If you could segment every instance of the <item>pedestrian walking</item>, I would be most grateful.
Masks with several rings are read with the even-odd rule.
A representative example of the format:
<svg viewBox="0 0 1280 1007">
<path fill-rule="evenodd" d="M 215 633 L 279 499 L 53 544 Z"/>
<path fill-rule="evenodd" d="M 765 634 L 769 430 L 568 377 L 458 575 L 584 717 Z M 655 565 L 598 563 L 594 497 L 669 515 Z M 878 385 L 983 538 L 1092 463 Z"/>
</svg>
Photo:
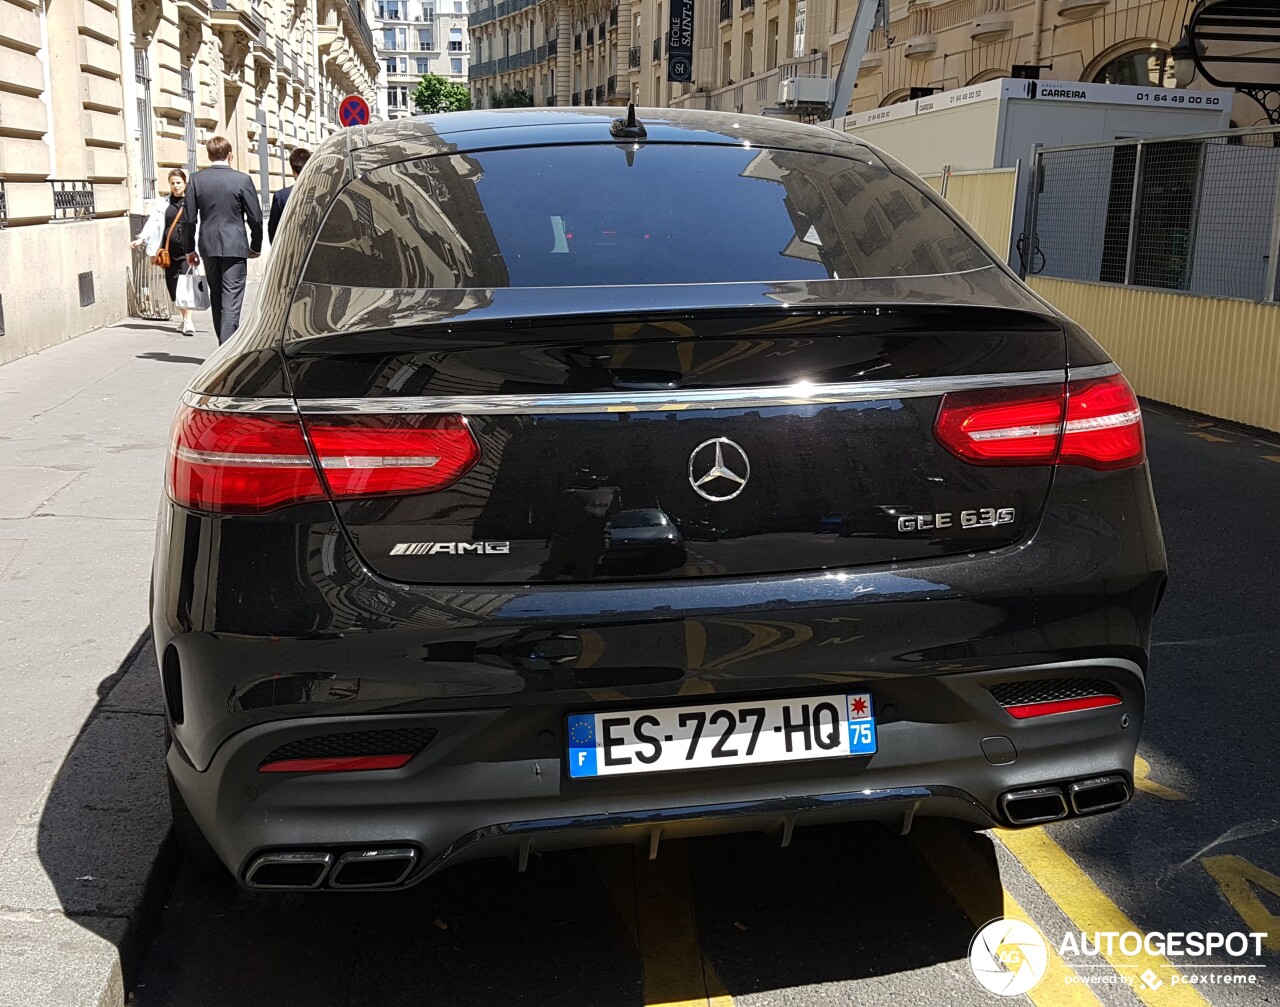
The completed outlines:
<svg viewBox="0 0 1280 1007">
<path fill-rule="evenodd" d="M 238 327 L 247 277 L 247 260 L 261 255 L 263 214 L 251 176 L 230 167 L 232 146 L 224 137 L 215 136 L 205 144 L 211 166 L 194 173 L 186 189 L 183 226 L 190 251 L 186 259 L 193 267 L 203 261 L 208 284 L 215 331 L 220 344 L 226 342 Z"/>
<path fill-rule="evenodd" d="M 187 176 L 183 170 L 175 168 L 169 172 L 168 179 L 170 190 L 169 194 L 154 201 L 147 222 L 138 236 L 131 244 L 133 248 L 142 247 L 153 263 L 164 270 L 165 282 L 171 302 L 175 302 L 178 277 L 187 266 L 185 258 L 192 247 L 185 243 L 185 230 L 178 226 L 185 213 L 184 198 L 187 185 Z M 191 309 L 178 305 L 181 331 L 188 336 L 196 334 Z"/>
<path fill-rule="evenodd" d="M 274 245 L 278 223 L 294 186 L 290 185 L 274 193 L 270 209 L 268 221 L 268 235 L 270 242 Z M 289 161 L 295 180 L 312 154 L 307 148 L 298 147 L 291 153 Z"/>
</svg>

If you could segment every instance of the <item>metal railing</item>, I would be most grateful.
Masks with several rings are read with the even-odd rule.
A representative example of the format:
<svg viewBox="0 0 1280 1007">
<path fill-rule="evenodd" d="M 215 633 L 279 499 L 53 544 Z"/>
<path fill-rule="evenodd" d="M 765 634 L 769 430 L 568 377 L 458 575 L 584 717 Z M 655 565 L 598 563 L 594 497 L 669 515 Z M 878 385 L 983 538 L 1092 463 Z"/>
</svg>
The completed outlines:
<svg viewBox="0 0 1280 1007">
<path fill-rule="evenodd" d="M 548 40 L 547 47 L 547 54 L 549 57 L 558 55 L 558 38 L 553 38 Z"/>
<path fill-rule="evenodd" d="M 1035 154 L 1024 229 L 1018 243 L 1023 272 L 1061 278 L 1260 300 L 1278 300 L 1277 273 L 1280 262 L 1280 126 L 1041 149 Z"/>
<path fill-rule="evenodd" d="M 605 92 L 608 97 L 613 97 L 617 95 L 618 91 L 618 78 L 616 75 L 608 77 Z"/>
<path fill-rule="evenodd" d="M 48 179 L 52 190 L 54 211 L 51 221 L 92 219 L 95 212 L 95 198 L 92 183 L 84 179 Z"/>
<path fill-rule="evenodd" d="M 575 52 L 580 51 L 582 47 L 582 35 L 580 33 L 574 35 L 573 48 Z"/>
<path fill-rule="evenodd" d="M 628 50 L 628 68 L 639 68 L 641 65 L 641 46 L 631 46 Z"/>
<path fill-rule="evenodd" d="M 581 102 L 581 96 L 580 92 L 573 92 L 571 96 L 571 100 L 570 104 L 573 106 L 578 106 Z"/>
<path fill-rule="evenodd" d="M 722 22 L 727 21 L 732 19 L 733 9 L 732 4 L 732 0 L 720 0 L 720 16 L 719 20 Z"/>
<path fill-rule="evenodd" d="M 602 103 L 605 99 L 605 85 L 598 85 L 595 89 L 595 103 L 598 105 Z"/>
<path fill-rule="evenodd" d="M 661 43 L 660 39 L 656 38 L 652 40 L 652 52 L 651 61 L 656 62 L 660 60 L 661 55 L 661 51 L 660 47 Z"/>
<path fill-rule="evenodd" d="M 553 94 L 547 94 L 544 99 L 544 105 L 547 107 L 552 107 L 556 106 L 557 102 L 556 96 Z"/>
</svg>

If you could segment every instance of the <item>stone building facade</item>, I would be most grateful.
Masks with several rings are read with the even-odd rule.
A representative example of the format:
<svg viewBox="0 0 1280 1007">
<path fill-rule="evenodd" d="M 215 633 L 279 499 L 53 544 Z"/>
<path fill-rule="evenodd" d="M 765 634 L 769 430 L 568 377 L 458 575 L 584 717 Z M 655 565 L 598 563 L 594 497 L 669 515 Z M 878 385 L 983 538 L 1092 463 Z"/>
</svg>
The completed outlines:
<svg viewBox="0 0 1280 1007">
<path fill-rule="evenodd" d="M 153 197 L 166 193 L 169 168 L 195 169 L 205 162 L 203 143 L 210 135 L 225 134 L 233 144 L 235 165 L 253 176 L 265 206 L 271 191 L 289 183 L 288 155 L 296 145 L 312 145 L 337 127 L 337 104 L 343 95 L 358 92 L 373 102 L 377 65 L 371 30 L 358 0 L 133 0 L 132 6 L 111 0 L 0 0 L 0 362 L 22 355 L 119 318 L 125 313 L 131 231 Z"/>
<path fill-rule="evenodd" d="M 470 47 L 465 0 L 375 0 L 374 27 L 379 59 L 378 111 L 384 118 L 393 119 L 415 114 L 412 102 L 412 95 L 423 74 L 432 73 L 460 83 L 467 82 Z"/>
<path fill-rule="evenodd" d="M 842 60 L 856 6 L 854 0 L 695 0 L 693 83 L 667 82 L 666 26 L 672 0 L 470 0 L 473 58 L 470 80 L 476 105 L 487 108 L 494 96 L 515 88 L 529 89 L 535 104 L 623 104 L 632 96 L 641 106 L 706 108 L 755 114 L 778 106 L 780 81 L 797 76 L 835 77 Z M 1173 86 L 1172 45 L 1181 36 L 1189 5 L 1183 0 L 884 0 L 860 67 L 849 111 L 860 111 L 909 99 L 913 88 L 954 89 L 1011 74 L 1016 64 L 1040 66 L 1042 79 Z M 1232 119 L 1240 126 L 1255 124 L 1263 115 L 1251 98 L 1235 98 Z"/>
</svg>

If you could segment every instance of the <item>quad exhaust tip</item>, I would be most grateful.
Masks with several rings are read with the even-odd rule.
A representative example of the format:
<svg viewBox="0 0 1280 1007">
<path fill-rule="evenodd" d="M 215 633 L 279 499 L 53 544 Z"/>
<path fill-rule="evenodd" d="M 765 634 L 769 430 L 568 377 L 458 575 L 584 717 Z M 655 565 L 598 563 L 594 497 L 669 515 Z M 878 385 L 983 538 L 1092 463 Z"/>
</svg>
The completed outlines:
<svg viewBox="0 0 1280 1007">
<path fill-rule="evenodd" d="M 389 887 L 401 884 L 411 872 L 417 860 L 417 851 L 413 848 L 390 848 L 346 852 L 340 857 L 329 881 L 330 887 L 344 889 L 363 889 Z"/>
<path fill-rule="evenodd" d="M 351 850 L 337 854 L 325 851 L 274 851 L 260 855 L 253 860 L 246 872 L 245 883 L 250 888 L 268 890 L 314 890 L 324 885 L 336 889 L 352 890 L 396 887 L 404 882 L 418 862 L 419 854 L 417 848 L 404 846 Z"/>
<path fill-rule="evenodd" d="M 1000 799 L 1001 810 L 1008 821 L 1016 825 L 1028 825 L 1056 821 L 1067 817 L 1069 813 L 1068 803 L 1061 787 L 1055 786 L 1042 786 L 1007 792 Z"/>
<path fill-rule="evenodd" d="M 252 862 L 246 874 L 245 884 L 256 889 L 293 890 L 319 888 L 334 861 L 333 854 L 325 852 L 275 852 L 261 855 Z"/>
<path fill-rule="evenodd" d="M 1113 774 L 1074 782 L 1068 785 L 1067 789 L 1073 812 L 1078 815 L 1092 814 L 1114 809 L 1126 803 L 1132 794 L 1126 777 L 1117 774 Z"/>
<path fill-rule="evenodd" d="M 999 799 L 1000 809 L 1007 821 L 1015 825 L 1034 825 L 1060 820 L 1072 815 L 1082 816 L 1095 814 L 1115 809 L 1126 803 L 1133 794 L 1127 777 L 1119 772 L 1075 781 L 1064 785 L 1047 785 L 1005 792 Z"/>
</svg>

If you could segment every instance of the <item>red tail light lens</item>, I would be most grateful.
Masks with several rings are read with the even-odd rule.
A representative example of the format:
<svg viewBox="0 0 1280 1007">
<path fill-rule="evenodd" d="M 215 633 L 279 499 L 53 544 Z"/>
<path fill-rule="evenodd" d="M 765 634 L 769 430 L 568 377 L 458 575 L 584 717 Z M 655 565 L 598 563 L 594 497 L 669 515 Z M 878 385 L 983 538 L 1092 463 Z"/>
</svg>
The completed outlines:
<svg viewBox="0 0 1280 1007">
<path fill-rule="evenodd" d="M 935 435 L 942 445 L 965 461 L 982 465 L 1051 465 L 1057 455 L 1064 405 L 1064 386 L 1054 385 L 1015 389 L 994 389 L 944 395 L 935 424 Z"/>
<path fill-rule="evenodd" d="M 1057 385 L 944 394 L 935 425 L 935 438 L 953 454 L 974 465 L 1026 465 L 1073 464 L 1106 471 L 1139 464 L 1146 458 L 1140 411 L 1135 394 L 1121 375 Z"/>
<path fill-rule="evenodd" d="M 255 513 L 306 500 L 323 500 L 326 496 L 307 448 L 300 423 L 296 417 L 220 413 L 182 406 L 175 421 L 169 468 L 169 495 L 178 505 L 197 510 L 224 513 Z"/>
<path fill-rule="evenodd" d="M 308 424 L 306 435 L 299 417 L 212 412 L 183 406 L 175 421 L 169 468 L 169 496 L 181 506 L 216 513 L 259 513 L 295 503 L 327 499 L 326 484 L 334 499 L 434 491 L 452 484 L 479 460 L 479 448 L 464 419 L 456 416 L 385 416 L 335 417 Z M 305 438 L 309 435 L 324 478 L 317 471 Z"/>
<path fill-rule="evenodd" d="M 1141 463 L 1145 458 L 1145 444 L 1140 408 L 1135 393 L 1121 375 L 1092 380 L 1073 382 L 1068 386 L 1067 420 L 1058 463 L 1080 465 L 1101 470 L 1120 469 Z"/>
<path fill-rule="evenodd" d="M 450 485 L 472 468 L 480 458 L 479 448 L 464 419 L 454 415 L 419 415 L 411 416 L 360 416 L 306 420 L 307 430 L 334 498 L 436 491 Z"/>
</svg>

